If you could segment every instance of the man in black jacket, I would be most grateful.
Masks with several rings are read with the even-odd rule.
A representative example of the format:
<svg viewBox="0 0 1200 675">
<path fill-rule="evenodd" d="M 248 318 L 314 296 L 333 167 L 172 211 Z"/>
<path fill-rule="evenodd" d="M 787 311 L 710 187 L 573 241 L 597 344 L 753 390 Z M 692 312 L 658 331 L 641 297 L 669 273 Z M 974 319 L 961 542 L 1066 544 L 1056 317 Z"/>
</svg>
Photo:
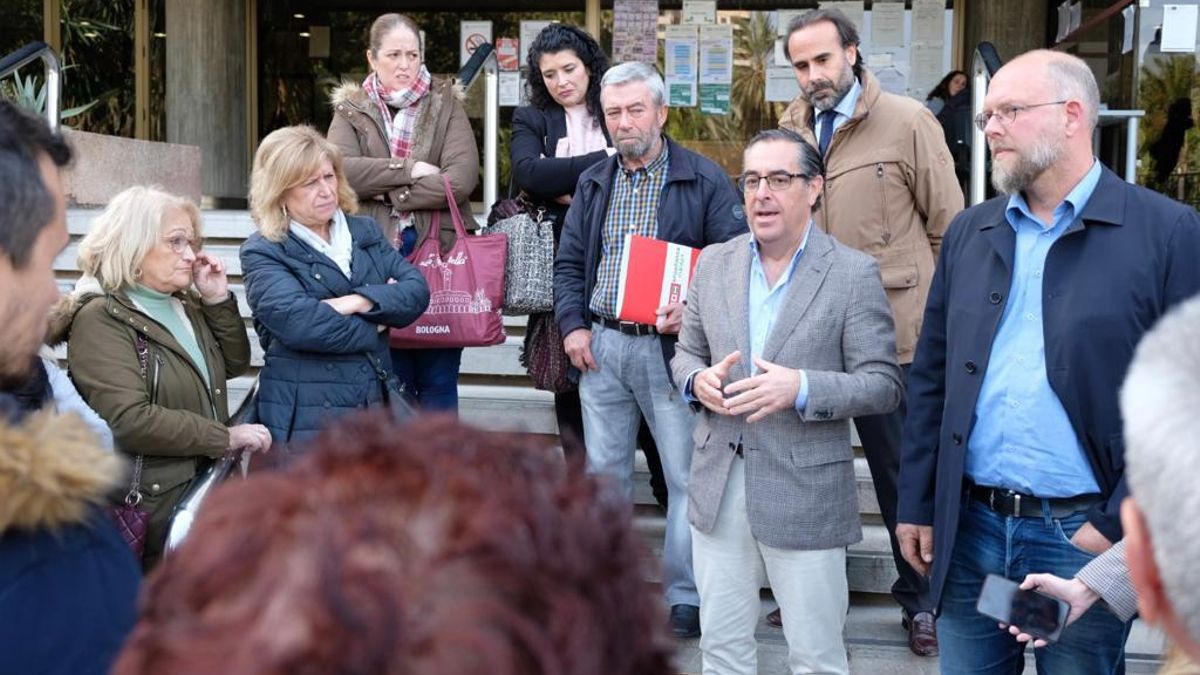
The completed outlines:
<svg viewBox="0 0 1200 675">
<path fill-rule="evenodd" d="M 641 235 L 697 248 L 730 239 L 748 230 L 743 209 L 729 177 L 714 163 L 671 142 L 662 132 L 667 116 L 664 81 L 652 66 L 631 61 L 609 69 L 602 80 L 601 102 L 608 131 L 618 153 L 581 174 L 566 220 L 555 265 L 555 314 L 571 364 L 579 370 L 588 471 L 611 476 L 627 495 L 632 492 L 631 477 L 639 411 L 647 419 L 657 442 L 668 486 L 668 507 L 663 582 L 674 634 L 682 638 L 699 635 L 699 600 L 692 571 L 690 533 L 687 518 L 687 482 L 692 448 L 693 414 L 671 382 L 668 365 L 682 320 L 682 301 L 664 303 L 654 325 L 617 321 L 621 258 L 627 235 Z"/>
<path fill-rule="evenodd" d="M 1036 50 L 1013 60 L 996 73 L 977 121 L 991 149 L 994 187 L 1005 195 L 965 211 L 954 220 L 943 243 L 908 384 L 909 410 L 903 437 L 897 536 L 909 563 L 931 577 L 931 594 L 942 610 L 939 625 L 942 673 L 1000 672 L 1006 662 L 1019 671 L 1024 647 L 974 609 L 985 575 L 992 573 L 1020 580 L 1029 572 L 1049 572 L 1067 579 L 1123 536 L 1117 510 L 1127 493 L 1118 391 L 1139 339 L 1171 306 L 1200 291 L 1200 216 L 1192 209 L 1119 179 L 1092 155 L 1092 139 L 1100 100 L 1095 77 L 1083 60 L 1061 53 Z M 1073 623 L 1057 643 L 1037 652 L 1039 670 L 1057 673 L 1119 672 L 1128 626 L 1109 613 L 1094 608 Z"/>
</svg>

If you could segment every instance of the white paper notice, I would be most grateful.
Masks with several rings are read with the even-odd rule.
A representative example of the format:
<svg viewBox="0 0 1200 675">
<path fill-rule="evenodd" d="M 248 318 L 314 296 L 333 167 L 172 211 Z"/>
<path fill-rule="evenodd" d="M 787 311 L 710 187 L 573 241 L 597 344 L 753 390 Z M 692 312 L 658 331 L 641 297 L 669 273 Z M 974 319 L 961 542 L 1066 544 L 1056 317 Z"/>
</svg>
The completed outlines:
<svg viewBox="0 0 1200 675">
<path fill-rule="evenodd" d="M 1198 13 L 1199 7 L 1195 5 L 1170 4 L 1163 6 L 1163 14 L 1161 44 L 1161 52 L 1193 52 L 1196 47 Z"/>
<path fill-rule="evenodd" d="M 1068 35 L 1078 30 L 1081 25 L 1082 15 L 1082 0 L 1076 0 L 1070 7 L 1070 21 L 1068 25 Z"/>
<path fill-rule="evenodd" d="M 913 44 L 910 51 L 910 89 L 909 94 L 922 100 L 940 81 L 943 76 L 942 51 L 942 45 Z"/>
<path fill-rule="evenodd" d="M 872 13 L 872 22 L 871 43 L 872 47 L 898 47 L 904 45 L 904 29 L 905 7 L 903 2 L 874 2 Z"/>
<path fill-rule="evenodd" d="M 821 2 L 820 7 L 824 9 L 837 9 L 843 13 L 854 24 L 861 34 L 864 30 L 865 11 L 864 4 L 862 0 Z M 876 2 L 875 6 L 882 4 L 881 2 Z"/>
<path fill-rule="evenodd" d="M 699 81 L 703 84 L 732 84 L 733 52 L 733 25 L 726 24 L 715 26 L 701 26 L 700 31 L 700 48 Z"/>
<path fill-rule="evenodd" d="M 668 25 L 666 29 L 664 49 L 665 61 L 665 75 L 668 97 L 668 105 L 674 107 L 691 107 L 695 105 L 697 68 L 697 25 Z"/>
<path fill-rule="evenodd" d="M 912 7 L 912 33 L 911 42 L 915 44 L 938 45 L 943 44 L 945 5 L 941 0 L 914 0 Z"/>
<path fill-rule="evenodd" d="M 769 102 L 791 102 L 800 92 L 798 83 L 791 67 L 773 67 L 767 69 L 767 80 L 765 90 L 765 99 Z"/>
<path fill-rule="evenodd" d="M 681 23 L 686 24 L 712 24 L 716 23 L 717 4 L 716 0 L 683 0 L 682 7 L 682 16 Z"/>
<path fill-rule="evenodd" d="M 477 48 L 484 43 L 492 42 L 492 21 L 460 21 L 460 66 L 465 65 Z"/>
<path fill-rule="evenodd" d="M 776 34 L 780 37 L 786 37 L 788 33 L 788 27 L 793 19 L 805 13 L 810 10 L 781 10 L 776 11 Z"/>
<path fill-rule="evenodd" d="M 1056 42 L 1060 42 L 1065 38 L 1069 31 L 1070 15 L 1069 0 L 1066 0 L 1057 7 L 1057 23 Z"/>
<path fill-rule="evenodd" d="M 529 47 L 540 32 L 552 22 L 548 21 L 520 21 L 519 29 L 520 49 L 520 65 L 526 64 Z"/>
<path fill-rule="evenodd" d="M 499 105 L 503 107 L 516 107 L 520 105 L 521 101 L 521 80 L 519 72 L 511 71 L 500 71 L 498 84 L 499 92 Z"/>
<path fill-rule="evenodd" d="M 777 37 L 775 41 L 774 48 L 773 65 L 782 67 L 783 66 L 791 67 L 791 65 L 787 57 L 785 49 L 785 38 Z"/>
</svg>

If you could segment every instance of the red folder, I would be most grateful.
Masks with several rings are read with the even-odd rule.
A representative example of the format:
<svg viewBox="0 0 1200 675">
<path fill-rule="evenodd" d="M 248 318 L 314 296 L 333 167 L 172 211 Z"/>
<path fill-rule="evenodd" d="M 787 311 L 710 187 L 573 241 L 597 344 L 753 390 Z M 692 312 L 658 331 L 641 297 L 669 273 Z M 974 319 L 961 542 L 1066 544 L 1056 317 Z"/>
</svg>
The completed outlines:
<svg viewBox="0 0 1200 675">
<path fill-rule="evenodd" d="M 661 306 L 685 300 L 693 272 L 700 253 L 700 249 L 637 235 L 626 235 L 621 261 L 617 311 L 618 320 L 654 325 L 657 320 L 656 310 Z"/>
</svg>

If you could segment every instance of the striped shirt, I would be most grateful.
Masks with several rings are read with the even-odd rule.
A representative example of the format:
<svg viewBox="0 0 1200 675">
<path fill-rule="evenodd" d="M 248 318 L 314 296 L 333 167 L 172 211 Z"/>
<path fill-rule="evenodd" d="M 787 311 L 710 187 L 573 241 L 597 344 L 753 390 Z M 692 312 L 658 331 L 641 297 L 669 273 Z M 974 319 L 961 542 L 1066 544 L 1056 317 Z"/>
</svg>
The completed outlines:
<svg viewBox="0 0 1200 675">
<path fill-rule="evenodd" d="M 601 254 L 596 284 L 589 305 L 592 315 L 615 320 L 617 312 L 620 266 L 626 235 L 657 236 L 657 211 L 669 168 L 668 145 L 663 141 L 661 154 L 643 168 L 633 171 L 626 170 L 618 160 L 606 218 L 602 233 Z"/>
</svg>

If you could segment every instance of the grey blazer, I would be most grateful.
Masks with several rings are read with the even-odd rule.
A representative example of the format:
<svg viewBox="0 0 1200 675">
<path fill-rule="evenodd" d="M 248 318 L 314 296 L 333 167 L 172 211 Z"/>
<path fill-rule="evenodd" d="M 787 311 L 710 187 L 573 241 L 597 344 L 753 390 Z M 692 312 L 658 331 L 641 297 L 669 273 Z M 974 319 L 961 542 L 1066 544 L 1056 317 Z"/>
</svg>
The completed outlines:
<svg viewBox="0 0 1200 675">
<path fill-rule="evenodd" d="M 710 532 L 714 526 L 736 447 L 740 440 L 746 461 L 746 501 L 752 533 L 759 542 L 779 548 L 812 550 L 842 547 L 862 540 L 849 425 L 850 417 L 890 412 L 896 408 L 902 394 L 901 373 L 896 363 L 893 321 L 875 259 L 838 243 L 834 238 L 813 227 L 762 354 L 766 361 L 806 371 L 810 390 L 804 413 L 784 410 L 748 426 L 743 417 L 718 416 L 702 408 L 693 437 L 694 448 L 689 485 L 689 520 L 700 532 Z M 748 234 L 707 248 L 700 254 L 671 371 L 682 392 L 689 375 L 739 349 L 744 359 L 730 371 L 730 383 L 751 373 L 747 306 L 751 253 Z"/>
</svg>

